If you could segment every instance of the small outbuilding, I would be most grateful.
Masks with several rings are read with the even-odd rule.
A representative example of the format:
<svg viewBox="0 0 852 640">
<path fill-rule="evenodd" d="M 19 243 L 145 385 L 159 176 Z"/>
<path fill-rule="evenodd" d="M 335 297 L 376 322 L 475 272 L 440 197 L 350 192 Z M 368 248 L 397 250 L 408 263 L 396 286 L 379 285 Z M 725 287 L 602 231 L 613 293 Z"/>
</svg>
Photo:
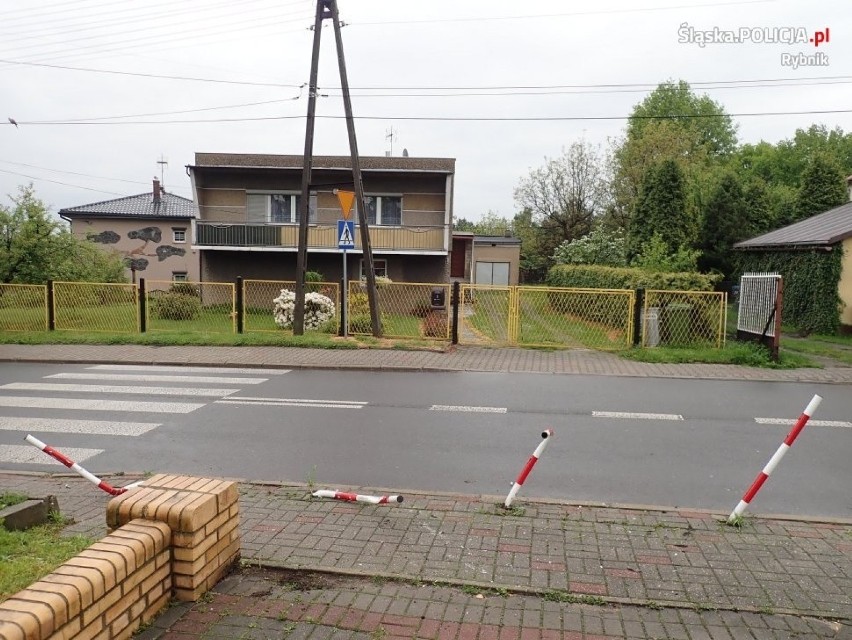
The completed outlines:
<svg viewBox="0 0 852 640">
<path fill-rule="evenodd" d="M 844 332 L 852 332 L 852 201 L 835 208 L 765 234 L 735 244 L 734 249 L 741 253 L 739 261 L 743 271 L 779 272 L 784 277 L 784 299 L 783 320 L 806 330 L 821 332 L 832 332 L 839 329 Z"/>
</svg>

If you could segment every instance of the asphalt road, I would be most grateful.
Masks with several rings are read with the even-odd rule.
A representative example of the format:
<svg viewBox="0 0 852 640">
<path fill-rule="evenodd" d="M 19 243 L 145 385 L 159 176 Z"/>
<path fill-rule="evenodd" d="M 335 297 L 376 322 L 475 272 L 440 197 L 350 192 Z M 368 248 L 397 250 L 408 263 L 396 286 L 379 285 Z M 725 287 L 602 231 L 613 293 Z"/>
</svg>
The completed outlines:
<svg viewBox="0 0 852 640">
<path fill-rule="evenodd" d="M 780 421 L 795 419 L 816 392 L 825 398 L 813 419 L 751 505 L 754 512 L 852 517 L 852 393 L 849 386 L 536 374 L 279 371 L 78 365 L 4 364 L 0 366 L 0 469 L 65 471 L 58 463 L 22 441 L 27 431 L 63 451 L 93 472 L 155 471 L 315 483 L 317 487 L 360 486 L 386 487 L 401 493 L 408 489 L 504 495 L 549 426 L 556 434 L 520 492 L 524 496 L 731 510 L 791 429 Z"/>
</svg>

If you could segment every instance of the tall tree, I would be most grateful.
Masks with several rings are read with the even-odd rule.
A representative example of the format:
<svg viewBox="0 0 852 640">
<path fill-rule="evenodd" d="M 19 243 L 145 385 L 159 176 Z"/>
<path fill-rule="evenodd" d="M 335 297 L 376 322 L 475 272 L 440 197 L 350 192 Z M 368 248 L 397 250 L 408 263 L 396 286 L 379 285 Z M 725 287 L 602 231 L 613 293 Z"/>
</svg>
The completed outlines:
<svg viewBox="0 0 852 640">
<path fill-rule="evenodd" d="M 698 262 L 699 268 L 703 271 L 715 270 L 729 276 L 734 268 L 731 259 L 731 251 L 734 243 L 747 237 L 752 227 L 748 205 L 743 189 L 737 176 L 731 172 L 725 172 L 715 186 L 703 211 L 699 240 L 702 255 Z"/>
<path fill-rule="evenodd" d="M 36 197 L 33 186 L 20 187 L 18 196 L 12 198 L 14 207 L 0 206 L 0 283 L 32 283 L 41 284 L 50 279 L 81 280 L 104 282 L 124 281 L 124 264 L 118 254 L 105 252 L 87 241 L 75 238 L 63 224 L 50 216 L 47 206 Z"/>
<path fill-rule="evenodd" d="M 613 152 L 612 188 L 613 204 L 607 220 L 623 224 L 631 217 L 638 201 L 643 179 L 649 167 L 665 160 L 677 161 L 685 174 L 687 191 L 686 206 L 697 217 L 702 197 L 702 187 L 707 181 L 707 174 L 736 148 L 736 126 L 720 104 L 703 95 L 693 92 L 687 82 L 670 82 L 661 84 L 634 108 L 629 119 L 625 137 L 615 145 Z"/>
<path fill-rule="evenodd" d="M 554 247 L 565 240 L 569 241 L 584 235 L 591 230 L 593 219 L 604 212 L 607 203 L 608 191 L 599 149 L 584 142 L 575 142 L 570 145 L 560 158 L 547 159 L 544 166 L 531 171 L 529 175 L 521 180 L 514 193 L 516 202 L 522 210 L 529 210 L 533 221 L 545 232 L 552 235 L 555 241 Z"/>
<path fill-rule="evenodd" d="M 737 142 L 735 124 L 720 104 L 712 100 L 709 96 L 695 94 L 687 82 L 681 80 L 676 83 L 672 81 L 662 83 L 640 103 L 635 106 L 628 122 L 627 136 L 629 140 L 639 140 L 653 122 L 661 120 L 675 124 L 695 150 L 700 148 L 712 156 L 722 156 L 733 152 Z"/>
<path fill-rule="evenodd" d="M 818 152 L 813 155 L 803 173 L 801 187 L 798 193 L 796 205 L 797 220 L 803 219 L 818 214 L 842 204 L 848 200 L 844 174 L 834 159 L 824 152 Z"/>
<path fill-rule="evenodd" d="M 634 214 L 631 218 L 628 228 L 628 257 L 632 258 L 642 253 L 642 247 L 656 235 L 664 242 L 669 251 L 673 253 L 682 248 L 691 248 L 696 239 L 696 225 L 693 216 L 687 211 L 685 182 L 683 173 L 675 160 L 665 160 L 647 171 L 642 186 Z"/>
</svg>

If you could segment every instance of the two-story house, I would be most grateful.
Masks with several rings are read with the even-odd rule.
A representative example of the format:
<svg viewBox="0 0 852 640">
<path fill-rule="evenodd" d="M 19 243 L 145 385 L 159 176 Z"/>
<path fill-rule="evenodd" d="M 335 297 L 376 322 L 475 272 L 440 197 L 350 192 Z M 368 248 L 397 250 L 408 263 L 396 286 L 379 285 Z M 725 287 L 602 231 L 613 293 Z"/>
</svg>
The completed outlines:
<svg viewBox="0 0 852 640">
<path fill-rule="evenodd" d="M 237 276 L 256 279 L 295 280 L 303 162 L 303 155 L 280 155 L 196 153 L 195 164 L 187 167 L 200 217 L 194 222 L 192 246 L 200 253 L 202 281 L 232 282 Z M 396 282 L 448 282 L 455 159 L 446 158 L 386 157 L 361 157 L 361 168 L 375 272 Z M 342 256 L 338 248 L 337 221 L 343 217 L 334 189 L 353 190 L 351 159 L 347 156 L 314 156 L 310 190 L 307 270 L 321 273 L 328 282 L 342 279 Z M 356 247 L 347 252 L 347 269 L 350 280 L 360 279 L 364 271 L 358 213 L 354 211 Z"/>
<path fill-rule="evenodd" d="M 97 243 L 107 251 L 116 251 L 125 259 L 128 279 L 145 278 L 150 281 L 172 281 L 199 280 L 199 262 L 197 254 L 190 249 L 191 226 L 196 216 L 196 207 L 192 200 L 166 192 L 158 179 L 154 177 L 151 191 L 137 195 L 61 209 L 58 215 L 70 222 L 70 230 L 75 236 Z"/>
</svg>

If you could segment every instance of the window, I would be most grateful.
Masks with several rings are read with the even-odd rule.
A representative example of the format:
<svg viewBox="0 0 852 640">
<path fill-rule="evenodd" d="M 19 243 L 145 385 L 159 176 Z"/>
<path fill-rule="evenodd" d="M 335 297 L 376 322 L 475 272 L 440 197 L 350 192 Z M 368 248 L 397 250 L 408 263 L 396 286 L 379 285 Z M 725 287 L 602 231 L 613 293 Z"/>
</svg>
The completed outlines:
<svg viewBox="0 0 852 640">
<path fill-rule="evenodd" d="M 374 259 L 373 261 L 374 269 L 376 277 L 387 277 L 387 261 L 384 259 Z M 366 266 L 363 260 L 360 263 L 360 279 L 366 279 Z"/>
<path fill-rule="evenodd" d="M 365 196 L 367 211 L 368 224 L 373 225 L 382 225 L 397 226 L 401 225 L 402 199 L 400 196 Z"/>
<path fill-rule="evenodd" d="M 186 243 L 186 228 L 173 228 L 173 243 Z"/>
<path fill-rule="evenodd" d="M 188 272 L 172 272 L 172 282 L 188 282 Z"/>
<path fill-rule="evenodd" d="M 301 196 L 293 193 L 247 193 L 247 222 L 286 224 L 294 224 L 299 222 Z M 315 222 L 316 214 L 316 195 L 311 195 L 309 202 L 309 222 Z"/>
</svg>

